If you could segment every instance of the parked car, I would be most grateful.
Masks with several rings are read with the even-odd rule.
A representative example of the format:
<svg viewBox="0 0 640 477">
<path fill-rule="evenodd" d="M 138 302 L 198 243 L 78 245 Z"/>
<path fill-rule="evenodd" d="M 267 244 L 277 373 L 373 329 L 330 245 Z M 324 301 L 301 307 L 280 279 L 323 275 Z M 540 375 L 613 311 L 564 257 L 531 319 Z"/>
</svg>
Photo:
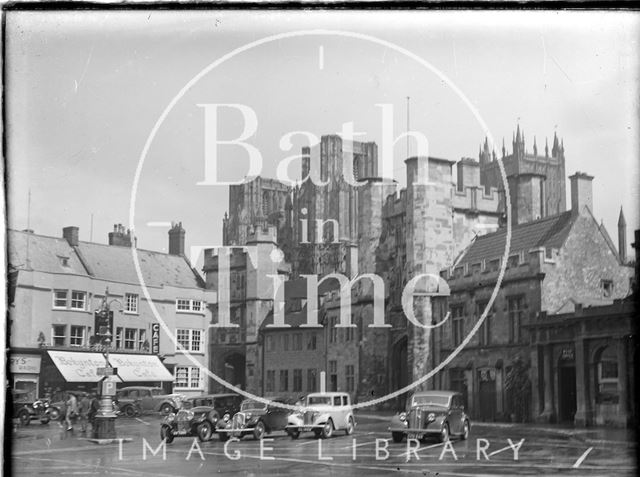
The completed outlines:
<svg viewBox="0 0 640 477">
<path fill-rule="evenodd" d="M 50 416 L 53 421 L 64 419 L 66 412 L 66 402 L 64 397 L 58 399 L 54 401 L 49 404 L 49 412 Z M 79 402 L 82 397 L 86 394 L 88 394 L 87 391 L 81 390 L 69 390 L 68 392 L 74 395 Z"/>
<path fill-rule="evenodd" d="M 49 404 L 47 400 L 32 400 L 30 391 L 14 389 L 12 393 L 13 418 L 18 418 L 21 425 L 28 425 L 32 419 L 38 419 L 42 424 L 46 424 L 50 421 L 49 410 Z"/>
<path fill-rule="evenodd" d="M 447 391 L 424 391 L 414 393 L 407 402 L 407 410 L 393 417 L 390 428 L 391 434 L 394 442 L 399 443 L 405 438 L 422 439 L 429 436 L 437 437 L 442 443 L 447 440 L 453 435 L 457 436 L 464 440 L 468 438 L 470 430 L 470 420 L 464 411 L 463 400 L 461 393 Z"/>
<path fill-rule="evenodd" d="M 211 439 L 221 415 L 228 415 L 238 412 L 241 400 L 241 396 L 234 394 L 215 394 L 187 398 L 182 403 L 182 407 L 175 413 L 171 413 L 162 420 L 160 435 L 167 443 L 171 443 L 175 437 L 197 436 L 201 442 Z"/>
<path fill-rule="evenodd" d="M 345 393 L 335 392 L 313 393 L 307 396 L 304 412 L 299 412 L 289 415 L 286 431 L 293 439 L 297 439 L 301 432 L 313 431 L 316 437 L 330 438 L 336 430 L 344 430 L 347 436 L 352 434 L 356 426 L 349 395 Z"/>
<path fill-rule="evenodd" d="M 180 408 L 185 397 L 184 395 L 176 393 L 167 394 L 163 389 L 158 387 L 136 386 L 131 386 L 119 389 L 116 394 L 117 401 L 121 412 L 125 412 L 128 406 L 134 406 L 138 405 L 142 412 L 149 411 L 158 411 L 164 415 L 176 412 Z"/>
<path fill-rule="evenodd" d="M 261 439 L 267 434 L 280 430 L 285 430 L 288 423 L 288 416 L 293 412 L 286 408 L 280 407 L 274 404 L 267 404 L 257 401 L 248 399 L 243 401 L 240 408 L 240 411 L 232 415 L 230 419 L 223 419 L 218 422 L 217 431 L 222 441 L 226 441 L 230 437 L 236 437 L 241 438 L 246 435 L 251 435 L 256 439 Z M 276 398 L 271 401 L 293 405 L 293 402 L 284 398 Z"/>
</svg>

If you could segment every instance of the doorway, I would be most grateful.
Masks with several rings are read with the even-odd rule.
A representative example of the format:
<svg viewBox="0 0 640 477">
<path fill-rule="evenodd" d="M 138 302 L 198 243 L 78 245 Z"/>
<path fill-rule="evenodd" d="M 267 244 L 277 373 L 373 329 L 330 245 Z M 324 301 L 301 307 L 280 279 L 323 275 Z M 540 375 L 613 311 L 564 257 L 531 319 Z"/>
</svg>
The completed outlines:
<svg viewBox="0 0 640 477">
<path fill-rule="evenodd" d="M 404 387 L 408 384 L 408 338 L 405 336 L 393 345 L 392 353 L 391 374 L 391 383 L 392 391 L 400 389 Z M 405 407 L 407 397 L 406 393 L 396 398 L 396 404 L 398 409 L 404 409 Z"/>
<path fill-rule="evenodd" d="M 558 396 L 559 400 L 558 413 L 559 422 L 573 422 L 577 408 L 576 399 L 576 372 L 575 365 L 565 365 L 561 364 L 558 368 Z"/>
</svg>

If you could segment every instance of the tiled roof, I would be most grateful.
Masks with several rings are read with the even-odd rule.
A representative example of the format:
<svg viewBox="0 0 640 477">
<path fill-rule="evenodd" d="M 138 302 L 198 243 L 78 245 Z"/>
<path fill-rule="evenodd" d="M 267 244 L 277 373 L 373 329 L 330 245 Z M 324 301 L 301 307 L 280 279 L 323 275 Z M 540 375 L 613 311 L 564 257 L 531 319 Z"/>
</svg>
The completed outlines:
<svg viewBox="0 0 640 477">
<path fill-rule="evenodd" d="M 49 273 L 73 274 L 78 275 L 86 275 L 85 268 L 73 249 L 64 238 L 49 237 L 21 231 L 7 230 L 8 262 L 14 267 L 20 269 L 29 268 Z M 66 266 L 62 265 L 66 260 Z"/>
<path fill-rule="evenodd" d="M 71 247 L 64 238 L 51 237 L 13 230 L 8 230 L 8 247 L 9 263 L 16 268 L 28 268 L 49 273 L 65 273 L 83 275 L 111 281 L 127 283 L 139 283 L 135 269 L 131 249 L 127 247 L 114 246 L 80 241 L 77 247 Z M 202 279 L 190 266 L 184 257 L 139 249 L 137 251 L 143 277 L 147 286 L 171 286 L 189 288 L 203 288 Z M 67 266 L 62 265 L 66 257 Z"/>
<path fill-rule="evenodd" d="M 574 221 L 571 210 L 563 213 L 535 221 L 517 225 L 512 227 L 510 255 L 540 247 L 560 248 L 563 244 Z M 477 237 L 461 259 L 459 265 L 466 263 L 476 263 L 484 259 L 492 259 L 503 256 L 506 240 L 506 227 L 495 232 Z"/>
</svg>

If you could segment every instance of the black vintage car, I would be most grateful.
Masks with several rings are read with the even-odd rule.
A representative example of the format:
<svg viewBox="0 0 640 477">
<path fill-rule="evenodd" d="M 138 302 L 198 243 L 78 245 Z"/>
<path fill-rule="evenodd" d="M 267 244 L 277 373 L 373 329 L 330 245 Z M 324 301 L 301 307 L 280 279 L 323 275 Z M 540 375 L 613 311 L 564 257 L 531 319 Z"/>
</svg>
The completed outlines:
<svg viewBox="0 0 640 477">
<path fill-rule="evenodd" d="M 224 415 L 222 420 L 218 421 L 218 426 L 217 431 L 222 441 L 226 441 L 230 437 L 236 437 L 241 438 L 246 435 L 251 435 L 256 439 L 262 439 L 266 434 L 281 430 L 285 430 L 288 422 L 288 417 L 293 411 L 286 408 L 280 407 L 275 404 L 267 404 L 252 400 L 244 400 L 241 405 L 240 411 L 227 419 L 226 420 Z M 276 398 L 271 401 L 294 405 L 293 401 L 282 398 Z"/>
<path fill-rule="evenodd" d="M 457 436 L 464 441 L 468 438 L 470 430 L 470 419 L 464 411 L 462 395 L 456 392 L 448 391 L 422 391 L 413 393 L 407 403 L 406 412 L 402 412 L 392 418 L 390 429 L 393 441 L 399 443 L 406 437 L 410 439 L 421 439 L 431 436 L 435 437 L 442 442 L 449 440 L 450 436 Z"/>
<path fill-rule="evenodd" d="M 14 389 L 12 392 L 12 396 L 13 418 L 18 418 L 21 425 L 28 425 L 32 419 L 38 419 L 43 424 L 48 424 L 50 420 L 49 411 L 49 404 L 47 400 L 32 400 L 30 392 L 23 390 L 18 390 Z"/>
<path fill-rule="evenodd" d="M 200 441 L 208 441 L 216 430 L 216 425 L 221 416 L 238 412 L 242 398 L 235 394 L 214 394 L 187 398 L 183 401 L 180 409 L 175 413 L 171 413 L 163 419 L 161 426 L 161 438 L 168 443 L 172 442 L 175 437 L 197 436 Z"/>
</svg>

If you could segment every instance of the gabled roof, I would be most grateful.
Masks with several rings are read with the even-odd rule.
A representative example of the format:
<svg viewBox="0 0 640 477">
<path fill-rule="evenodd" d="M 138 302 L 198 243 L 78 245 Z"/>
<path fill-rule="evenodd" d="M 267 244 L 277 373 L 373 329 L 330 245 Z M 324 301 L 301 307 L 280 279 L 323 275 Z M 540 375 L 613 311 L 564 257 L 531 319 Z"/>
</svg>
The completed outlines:
<svg viewBox="0 0 640 477">
<path fill-rule="evenodd" d="M 87 242 L 81 242 L 74 248 L 64 239 L 8 229 L 7 239 L 9 264 L 19 269 L 31 269 L 48 273 L 81 275 L 110 281 L 135 284 L 139 282 L 135 269 L 132 253 L 129 247 L 112 246 Z M 148 286 L 172 286 L 184 288 L 204 288 L 203 280 L 182 256 L 137 249 L 142 276 Z"/>
<path fill-rule="evenodd" d="M 563 213 L 526 223 L 513 226 L 511 237 L 510 255 L 540 247 L 559 248 L 563 245 L 574 222 L 576 217 L 570 210 Z M 459 262 L 460 265 L 466 263 L 476 263 L 484 259 L 494 259 L 503 256 L 506 240 L 506 227 L 499 230 L 476 238 Z"/>
</svg>

